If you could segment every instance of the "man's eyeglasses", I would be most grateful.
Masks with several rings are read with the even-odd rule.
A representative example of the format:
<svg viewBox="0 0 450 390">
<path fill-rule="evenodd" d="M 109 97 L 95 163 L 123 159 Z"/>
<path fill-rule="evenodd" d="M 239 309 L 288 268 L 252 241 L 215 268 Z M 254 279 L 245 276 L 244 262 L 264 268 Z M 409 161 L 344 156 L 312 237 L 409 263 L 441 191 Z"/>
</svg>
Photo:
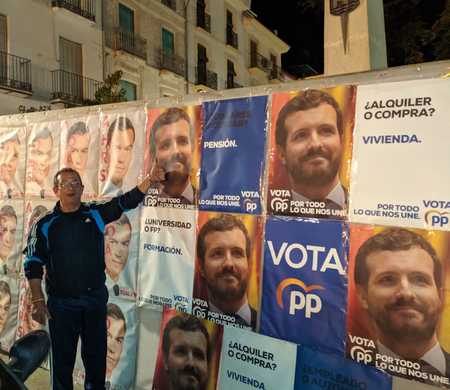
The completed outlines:
<svg viewBox="0 0 450 390">
<path fill-rule="evenodd" d="M 59 183 L 59 187 L 63 189 L 70 188 L 68 187 L 75 189 L 81 186 L 81 184 L 78 180 L 74 180 L 72 181 L 68 181 Z"/>
</svg>

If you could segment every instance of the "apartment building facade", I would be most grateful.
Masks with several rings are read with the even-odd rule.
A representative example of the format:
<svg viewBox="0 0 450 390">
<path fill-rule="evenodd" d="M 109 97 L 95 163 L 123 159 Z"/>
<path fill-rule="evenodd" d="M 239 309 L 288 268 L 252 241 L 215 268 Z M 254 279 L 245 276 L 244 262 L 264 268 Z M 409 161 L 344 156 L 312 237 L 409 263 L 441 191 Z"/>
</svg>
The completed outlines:
<svg viewBox="0 0 450 390">
<path fill-rule="evenodd" d="M 32 109 L 44 109 L 77 106 L 94 99 L 96 91 L 106 76 L 118 70 L 122 71 L 121 87 L 125 89 L 128 100 L 149 99 L 248 86 L 282 82 L 287 79 L 281 68 L 281 54 L 289 49 L 288 45 L 261 24 L 250 10 L 251 0 L 1 0 L 0 5 L 0 114 L 15 113 Z"/>
</svg>

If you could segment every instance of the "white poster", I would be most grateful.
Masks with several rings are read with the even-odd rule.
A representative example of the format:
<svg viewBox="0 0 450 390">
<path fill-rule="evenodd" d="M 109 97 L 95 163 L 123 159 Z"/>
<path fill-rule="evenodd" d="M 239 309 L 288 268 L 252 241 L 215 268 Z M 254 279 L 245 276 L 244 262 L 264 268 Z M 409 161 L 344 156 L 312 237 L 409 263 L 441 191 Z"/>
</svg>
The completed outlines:
<svg viewBox="0 0 450 390">
<path fill-rule="evenodd" d="M 139 271 L 138 292 L 140 304 L 163 305 L 175 308 L 179 311 L 190 312 L 192 304 L 192 293 L 195 264 L 195 229 L 197 212 L 192 210 L 179 210 L 170 208 L 150 207 L 143 207 L 141 217 L 141 231 L 139 255 Z"/>
<path fill-rule="evenodd" d="M 358 87 L 357 96 L 357 117 L 355 129 L 350 195 L 350 220 L 354 222 L 434 229 L 450 230 L 450 182 L 449 178 L 450 156 L 449 150 L 450 138 L 450 111 L 447 106 L 450 99 L 450 80 L 435 79 L 371 85 Z"/>
</svg>

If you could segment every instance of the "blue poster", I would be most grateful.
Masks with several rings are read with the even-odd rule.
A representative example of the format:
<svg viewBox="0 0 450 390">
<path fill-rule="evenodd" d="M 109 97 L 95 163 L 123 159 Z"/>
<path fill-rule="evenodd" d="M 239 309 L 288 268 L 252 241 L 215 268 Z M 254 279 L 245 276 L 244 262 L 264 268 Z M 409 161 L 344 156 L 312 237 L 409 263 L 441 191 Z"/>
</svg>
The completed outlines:
<svg viewBox="0 0 450 390">
<path fill-rule="evenodd" d="M 343 390 L 367 389 L 388 390 L 392 390 L 392 377 L 375 368 L 344 359 L 340 356 L 322 353 L 303 346 L 298 346 L 295 382 L 294 389 L 309 390 L 336 389 Z"/>
<path fill-rule="evenodd" d="M 345 348 L 347 293 L 347 273 L 346 228 L 341 221 L 320 221 L 316 219 L 297 219 L 286 217 L 274 217 L 267 220 L 265 238 L 262 298 L 262 307 L 260 327 L 260 333 L 296 343 L 320 347 L 343 355 Z"/>
<path fill-rule="evenodd" d="M 264 167 L 267 119 L 266 118 L 267 96 L 208 102 L 203 104 L 204 116 L 204 123 L 202 144 L 201 187 L 199 209 L 204 210 L 257 214 L 261 214 L 261 196 Z"/>
</svg>

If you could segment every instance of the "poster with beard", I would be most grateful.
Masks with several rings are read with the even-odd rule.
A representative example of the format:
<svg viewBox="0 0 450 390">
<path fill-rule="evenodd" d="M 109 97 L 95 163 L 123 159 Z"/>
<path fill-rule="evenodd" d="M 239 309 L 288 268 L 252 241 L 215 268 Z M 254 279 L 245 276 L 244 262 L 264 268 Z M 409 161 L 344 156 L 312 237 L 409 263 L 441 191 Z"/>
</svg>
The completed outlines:
<svg viewBox="0 0 450 390">
<path fill-rule="evenodd" d="M 224 327 L 218 390 L 274 389 L 293 390 L 294 386 L 297 348 L 296 344 L 278 340 L 251 332 L 247 332 L 231 327 Z"/>
<path fill-rule="evenodd" d="M 354 153 L 351 180 L 352 186 L 351 191 L 350 220 L 354 222 L 427 229 L 450 230 L 450 181 L 442 179 L 447 177 L 450 164 L 450 134 L 449 130 L 450 114 L 448 107 L 450 96 L 450 80 L 420 80 L 358 87 Z"/>
<path fill-rule="evenodd" d="M 22 256 L 23 224 L 24 200 L 5 199 L 0 202 L 0 275 L 9 275 L 17 278 L 22 265 Z"/>
<path fill-rule="evenodd" d="M 347 344 L 347 356 L 358 362 L 373 365 L 393 375 L 434 385 L 450 387 L 450 308 L 450 292 L 445 287 L 450 281 L 449 273 L 444 271 L 450 266 L 450 233 L 446 232 L 367 225 L 351 225 L 350 233 L 349 292 L 347 326 L 348 333 Z"/>
<path fill-rule="evenodd" d="M 261 255 L 261 247 L 263 227 L 263 218 L 259 216 L 210 212 L 199 212 L 197 224 L 197 240 L 192 313 L 202 319 L 207 319 L 222 325 L 228 325 L 252 330 L 256 330 L 260 299 Z"/>
<path fill-rule="evenodd" d="M 104 242 L 105 246 L 106 283 L 109 292 L 109 296 L 135 301 L 137 294 L 137 276 L 138 258 L 140 234 L 140 214 L 141 208 L 137 208 L 123 213 L 119 219 L 105 226 Z"/>
<path fill-rule="evenodd" d="M 192 105 L 183 107 L 157 108 L 148 109 L 148 113 L 143 175 L 147 175 L 153 172 L 159 172 L 165 179 L 152 184 L 144 201 L 144 205 L 151 206 L 168 207 L 182 209 L 193 209 L 197 207 L 199 187 L 201 139 L 201 105 Z"/>
<path fill-rule="evenodd" d="M 354 112 L 356 88 L 349 85 L 323 89 L 311 89 L 300 91 L 273 93 L 271 101 L 271 118 L 268 179 L 267 212 L 274 215 L 281 215 L 339 219 L 346 219 L 349 182 L 349 174 L 352 149 L 352 133 L 354 125 Z"/>
<path fill-rule="evenodd" d="M 103 111 L 100 115 L 100 159 L 98 181 L 99 179 L 99 196 L 104 197 L 113 197 L 126 192 L 130 190 L 138 184 L 138 177 L 143 161 L 144 132 L 146 121 L 146 115 L 144 107 L 116 111 Z"/>
<path fill-rule="evenodd" d="M 80 175 L 84 186 L 83 195 L 83 199 L 91 199 L 97 196 L 98 178 L 99 156 L 98 152 L 99 148 L 99 137 L 100 133 L 99 128 L 100 123 L 99 118 L 99 114 L 91 114 L 81 117 L 61 119 L 61 146 L 60 167 L 69 167 L 76 170 Z"/>
<path fill-rule="evenodd" d="M 18 290 L 18 286 L 19 280 L 8 275 L 0 275 L 0 346 L 1 350 L 10 352 L 9 351 L 15 340 L 17 326 L 18 302 L 19 291 Z"/>
<path fill-rule="evenodd" d="M 216 390 L 223 333 L 223 328 L 212 322 L 200 319 L 189 314 L 177 312 L 173 309 L 164 309 L 161 324 L 157 358 L 152 386 L 152 390 L 168 390 L 179 389 L 202 390 Z"/>
<path fill-rule="evenodd" d="M 261 198 L 263 181 L 267 127 L 267 96 L 258 96 L 256 97 L 206 102 L 203 104 L 204 120 L 202 146 L 201 191 L 199 205 L 200 210 L 204 210 L 256 214 L 261 214 Z"/>
<path fill-rule="evenodd" d="M 346 225 L 342 221 L 330 220 L 304 219 L 288 217 L 272 217 L 267 220 L 265 229 L 264 268 L 260 325 L 260 333 L 304 345 L 317 346 L 323 349 L 344 355 L 346 330 L 345 325 L 347 301 L 347 264 L 348 234 Z"/>
<path fill-rule="evenodd" d="M 60 121 L 52 121 L 50 122 L 41 122 L 35 123 L 29 128 L 27 140 L 27 157 L 26 164 L 25 185 L 26 197 L 53 198 L 56 196 L 53 191 L 53 182 L 54 176 L 59 169 L 60 137 Z"/>
<path fill-rule="evenodd" d="M 26 128 L 0 128 L 0 198 L 23 198 L 24 194 L 25 178 L 26 144 Z"/>
<path fill-rule="evenodd" d="M 107 306 L 107 349 L 106 372 L 106 384 L 105 388 L 108 390 L 129 390 L 134 389 L 134 383 L 136 371 L 136 362 L 138 331 L 138 315 L 137 308 L 134 302 L 126 301 L 114 297 L 110 297 Z M 85 372 L 81 356 L 81 342 L 79 342 L 74 371 L 74 382 L 78 384 L 83 384 L 85 380 Z"/>
<path fill-rule="evenodd" d="M 172 208 L 150 207 L 143 206 L 141 216 L 141 230 L 139 256 L 138 291 L 140 305 L 164 306 L 175 307 L 178 311 L 191 312 L 192 304 L 192 293 L 195 263 L 195 234 L 197 211 L 193 210 L 181 210 Z"/>
</svg>

